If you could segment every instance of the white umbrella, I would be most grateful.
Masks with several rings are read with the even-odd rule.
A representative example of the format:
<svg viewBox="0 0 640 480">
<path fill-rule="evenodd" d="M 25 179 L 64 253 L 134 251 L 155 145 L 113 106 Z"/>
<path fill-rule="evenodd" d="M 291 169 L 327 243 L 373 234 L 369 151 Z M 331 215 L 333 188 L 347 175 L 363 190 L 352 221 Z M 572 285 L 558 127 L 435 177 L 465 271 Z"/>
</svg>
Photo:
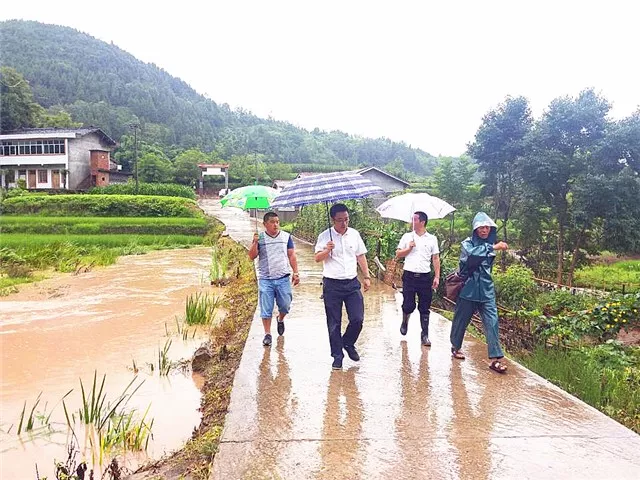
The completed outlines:
<svg viewBox="0 0 640 480">
<path fill-rule="evenodd" d="M 413 214 L 417 211 L 421 211 L 425 213 L 429 219 L 436 219 L 443 218 L 450 213 L 455 211 L 455 208 L 440 198 L 424 193 L 407 193 L 390 198 L 376 209 L 382 217 L 400 220 L 410 223 L 412 222 Z"/>
</svg>

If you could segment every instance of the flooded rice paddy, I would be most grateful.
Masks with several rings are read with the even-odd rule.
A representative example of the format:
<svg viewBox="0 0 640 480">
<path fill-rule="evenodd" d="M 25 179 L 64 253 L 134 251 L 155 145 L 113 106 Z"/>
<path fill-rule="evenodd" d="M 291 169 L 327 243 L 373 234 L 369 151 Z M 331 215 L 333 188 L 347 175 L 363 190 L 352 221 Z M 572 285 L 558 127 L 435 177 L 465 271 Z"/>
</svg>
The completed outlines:
<svg viewBox="0 0 640 480">
<path fill-rule="evenodd" d="M 54 460 L 65 460 L 68 434 L 64 411 L 59 401 L 71 389 L 65 403 L 70 414 L 81 406 L 80 378 L 88 390 L 97 371 L 98 382 L 106 375 L 105 386 L 108 401 L 115 399 L 135 377 L 139 389 L 127 404 L 127 409 L 136 408 L 141 416 L 150 404 L 148 417 L 154 421 L 147 453 L 150 458 L 158 458 L 181 447 L 200 422 L 198 377 L 191 374 L 190 369 L 175 369 L 167 376 L 158 375 L 159 351 L 171 340 L 168 356 L 172 361 L 191 358 L 193 351 L 205 340 L 207 333 L 203 327 L 190 327 L 186 340 L 175 320 L 184 318 L 186 297 L 196 292 L 213 290 L 209 285 L 210 249 L 196 248 L 183 250 L 158 251 L 139 256 L 122 257 L 115 265 L 76 276 L 61 276 L 21 287 L 19 292 L 0 298 L 0 345 L 2 365 L 0 387 L 2 414 L 0 429 L 1 479 L 36 478 L 36 463 L 40 476 L 53 477 Z M 21 413 L 26 400 L 28 413 L 40 393 L 42 398 L 35 412 L 52 413 L 50 422 L 54 431 L 45 435 L 47 428 L 36 435 L 16 434 Z M 147 458 L 129 456 L 127 460 L 130 469 Z M 77 459 L 91 461 L 91 449 L 86 449 Z M 89 441 L 80 432 L 76 432 L 81 447 Z"/>
</svg>

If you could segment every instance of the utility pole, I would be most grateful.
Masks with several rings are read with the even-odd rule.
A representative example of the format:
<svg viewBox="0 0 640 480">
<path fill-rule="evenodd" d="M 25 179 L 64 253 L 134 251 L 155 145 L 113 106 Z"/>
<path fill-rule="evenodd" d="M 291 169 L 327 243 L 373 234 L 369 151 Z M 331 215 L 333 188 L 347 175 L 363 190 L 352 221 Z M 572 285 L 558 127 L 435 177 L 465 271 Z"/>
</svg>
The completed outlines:
<svg viewBox="0 0 640 480">
<path fill-rule="evenodd" d="M 135 194 L 137 195 L 139 191 L 138 170 L 138 163 L 137 159 L 138 155 L 137 150 L 137 132 L 141 125 L 134 123 L 130 125 L 134 132 L 134 165 L 135 187 Z"/>
</svg>

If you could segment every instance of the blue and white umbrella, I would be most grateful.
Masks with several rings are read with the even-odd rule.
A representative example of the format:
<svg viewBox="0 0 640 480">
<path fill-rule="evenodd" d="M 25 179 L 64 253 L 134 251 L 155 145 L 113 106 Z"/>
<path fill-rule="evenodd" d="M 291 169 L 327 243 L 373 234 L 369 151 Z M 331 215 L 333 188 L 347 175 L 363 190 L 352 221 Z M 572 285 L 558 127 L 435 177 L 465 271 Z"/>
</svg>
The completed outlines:
<svg viewBox="0 0 640 480">
<path fill-rule="evenodd" d="M 348 171 L 313 175 L 299 178 L 284 188 L 271 204 L 271 208 L 298 206 L 320 203 L 325 203 L 351 199 L 359 199 L 375 195 L 384 195 L 384 191 L 366 178 L 355 172 Z"/>
</svg>

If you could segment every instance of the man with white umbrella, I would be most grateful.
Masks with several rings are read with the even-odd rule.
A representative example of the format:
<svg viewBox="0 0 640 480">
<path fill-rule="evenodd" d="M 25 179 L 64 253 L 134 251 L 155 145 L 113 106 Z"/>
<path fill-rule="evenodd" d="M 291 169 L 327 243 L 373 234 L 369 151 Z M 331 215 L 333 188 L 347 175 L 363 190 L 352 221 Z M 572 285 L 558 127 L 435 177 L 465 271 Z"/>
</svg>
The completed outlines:
<svg viewBox="0 0 640 480">
<path fill-rule="evenodd" d="M 438 241 L 434 235 L 428 233 L 426 229 L 428 218 L 425 212 L 415 211 L 412 218 L 413 231 L 403 235 L 400 241 L 395 256 L 405 259 L 403 275 L 403 302 L 402 306 L 403 316 L 400 331 L 402 335 L 407 335 L 409 317 L 416 310 L 416 295 L 418 299 L 417 307 L 420 313 L 421 333 L 421 340 L 423 345 L 428 346 L 432 345 L 428 336 L 430 308 L 432 300 L 432 291 L 438 288 L 440 275 L 440 265 Z M 433 263 L 433 276 L 430 270 Z"/>
</svg>

